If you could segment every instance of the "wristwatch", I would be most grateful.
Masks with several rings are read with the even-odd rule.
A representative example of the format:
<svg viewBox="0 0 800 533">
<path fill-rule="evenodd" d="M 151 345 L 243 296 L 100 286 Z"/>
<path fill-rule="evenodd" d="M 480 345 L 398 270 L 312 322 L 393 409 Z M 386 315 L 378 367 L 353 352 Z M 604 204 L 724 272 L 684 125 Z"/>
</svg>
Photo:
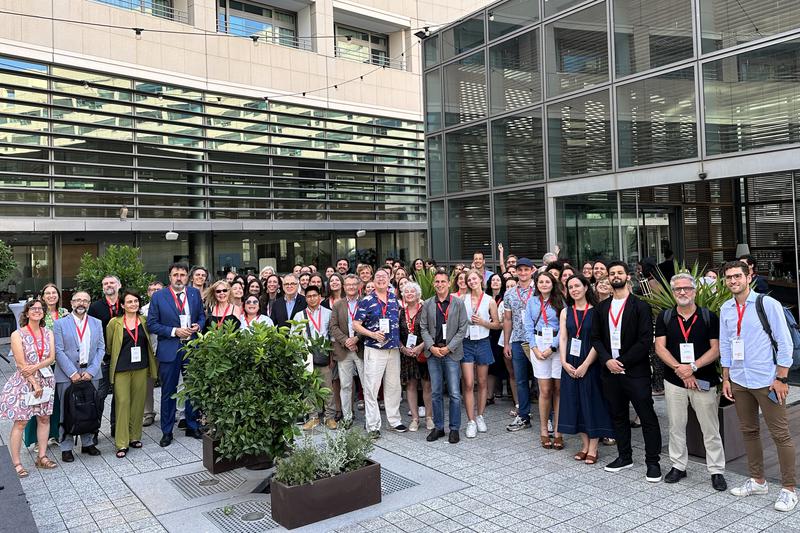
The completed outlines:
<svg viewBox="0 0 800 533">
<path fill-rule="evenodd" d="M 788 384 L 788 377 L 776 377 L 775 379 L 780 382 L 784 384 Z"/>
<path fill-rule="evenodd" d="M 693 373 L 696 373 L 698 369 L 697 365 L 693 362 L 689 364 Z"/>
</svg>

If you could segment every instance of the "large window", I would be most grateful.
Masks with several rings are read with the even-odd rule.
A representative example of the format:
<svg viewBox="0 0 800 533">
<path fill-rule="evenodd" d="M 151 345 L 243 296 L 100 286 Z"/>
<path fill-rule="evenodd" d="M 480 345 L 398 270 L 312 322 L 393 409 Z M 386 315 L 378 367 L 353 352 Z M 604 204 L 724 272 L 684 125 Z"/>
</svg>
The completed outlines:
<svg viewBox="0 0 800 533">
<path fill-rule="evenodd" d="M 527 107 L 541 99 L 541 91 L 539 49 L 539 30 L 532 30 L 519 36 L 512 38 L 490 48 L 491 113 L 495 114 L 522 107 Z"/>
<path fill-rule="evenodd" d="M 708 53 L 766 37 L 800 27 L 800 7 L 795 0 L 699 0 L 701 19 L 702 49 L 703 53 Z"/>
<path fill-rule="evenodd" d="M 546 218 L 544 188 L 538 188 L 532 190 L 498 193 L 494 195 L 495 240 L 499 243 L 503 243 L 505 248 L 520 256 L 539 258 L 547 251 Z M 525 206 L 524 210 L 519 208 Z"/>
<path fill-rule="evenodd" d="M 441 135 L 429 137 L 427 141 L 427 148 L 428 162 L 427 166 L 429 178 L 429 187 L 428 192 L 430 196 L 438 196 L 444 194 L 444 174 Z"/>
<path fill-rule="evenodd" d="M 117 7 L 138 11 L 162 18 L 184 23 L 188 23 L 188 12 L 175 9 L 173 0 L 94 0 L 101 3 L 111 5 Z"/>
<path fill-rule="evenodd" d="M 446 61 L 451 58 L 481 45 L 485 43 L 484 20 L 483 14 L 476 14 L 476 15 L 453 27 L 442 32 L 442 41 L 441 45 L 442 53 L 442 59 Z"/>
<path fill-rule="evenodd" d="M 447 246 L 446 225 L 444 205 L 444 201 L 430 202 L 430 229 L 431 251 L 433 259 L 437 261 L 446 261 L 447 257 Z"/>
<path fill-rule="evenodd" d="M 800 142 L 800 40 L 792 40 L 707 63 L 703 67 L 706 115 L 706 150 L 709 155 L 734 152 L 769 146 Z"/>
<path fill-rule="evenodd" d="M 336 42 L 336 55 L 346 59 L 383 66 L 396 66 L 391 64 L 389 56 L 388 36 L 363 30 L 335 24 Z"/>
<path fill-rule="evenodd" d="M 250 37 L 256 36 L 270 43 L 293 47 L 300 47 L 300 43 L 297 38 L 297 31 L 296 14 L 260 4 L 253 4 L 236 0 L 218 0 L 218 31 L 235 35 Z M 303 48 L 309 47 L 305 42 Z"/>
<path fill-rule="evenodd" d="M 560 19 L 545 26 L 546 66 L 546 83 L 549 96 L 555 96 L 586 88 L 590 86 L 609 81 L 608 65 L 607 17 L 605 3 L 601 3 Z"/>
<path fill-rule="evenodd" d="M 481 124 L 454 131 L 446 134 L 446 154 L 447 188 L 448 193 L 488 188 L 489 184 L 488 153 L 486 125 Z"/>
<path fill-rule="evenodd" d="M 454 261 L 471 258 L 474 252 L 481 251 L 489 258 L 492 254 L 489 195 L 448 200 L 448 219 L 454 222 L 449 225 L 450 259 Z"/>
<path fill-rule="evenodd" d="M 487 112 L 486 76 L 485 69 L 485 51 L 480 51 L 448 65 L 444 67 L 445 121 L 445 126 L 451 126 L 485 117 Z"/>
<path fill-rule="evenodd" d="M 426 131 L 431 132 L 442 129 L 442 95 L 441 70 L 437 69 L 424 74 L 425 86 Z"/>
<path fill-rule="evenodd" d="M 696 157 L 697 153 L 697 133 L 695 99 L 694 67 L 684 69 L 618 87 L 617 96 L 619 163 L 622 168 Z"/>
<path fill-rule="evenodd" d="M 550 176 L 554 178 L 596 172 L 609 171 L 612 167 L 609 98 L 607 90 L 550 105 L 547 109 L 549 164 Z"/>
<path fill-rule="evenodd" d="M 527 183 L 544 178 L 542 127 L 541 108 L 521 114 L 502 118 L 493 121 L 491 126 L 492 132 L 492 157 L 493 181 L 495 186 Z"/>
<path fill-rule="evenodd" d="M 539 20 L 539 4 L 538 0 L 509 0 L 489 10 L 489 40 L 495 39 L 524 27 Z"/>
</svg>

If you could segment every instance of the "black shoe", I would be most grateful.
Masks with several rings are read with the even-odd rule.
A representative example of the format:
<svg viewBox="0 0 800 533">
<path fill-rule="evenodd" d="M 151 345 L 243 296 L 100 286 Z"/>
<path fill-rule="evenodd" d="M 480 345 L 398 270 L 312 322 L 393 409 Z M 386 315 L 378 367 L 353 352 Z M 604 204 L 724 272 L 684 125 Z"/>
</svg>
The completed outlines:
<svg viewBox="0 0 800 533">
<path fill-rule="evenodd" d="M 188 429 L 185 431 L 185 435 L 192 438 L 197 439 L 202 439 L 202 433 L 197 429 Z"/>
<path fill-rule="evenodd" d="M 687 477 L 686 472 L 673 467 L 664 477 L 664 483 L 676 483 L 682 479 Z"/>
<path fill-rule="evenodd" d="M 72 463 L 75 459 L 72 451 L 63 451 L 61 455 L 62 459 L 62 462 L 68 463 Z"/>
<path fill-rule="evenodd" d="M 180 429 L 186 429 L 187 427 L 186 419 L 181 419 L 178 423 L 177 427 Z"/>
<path fill-rule="evenodd" d="M 648 464 L 646 472 L 646 481 L 653 483 L 659 483 L 662 479 L 662 473 L 659 464 Z M 686 475 L 684 471 L 684 476 Z"/>
<path fill-rule="evenodd" d="M 458 443 L 460 440 L 459 431 L 457 430 L 452 430 L 449 432 L 448 441 L 451 445 L 452 444 Z"/>
<path fill-rule="evenodd" d="M 720 491 L 726 491 L 728 487 L 726 480 L 722 474 L 713 474 L 711 477 L 712 482 L 712 486 L 715 490 Z"/>
<path fill-rule="evenodd" d="M 401 424 L 398 425 L 393 427 L 392 430 L 398 433 L 404 433 L 408 431 L 408 429 L 405 425 Z"/>
<path fill-rule="evenodd" d="M 445 436 L 445 433 L 443 429 L 440 429 L 434 428 L 425 439 L 429 442 L 433 442 Z"/>
<path fill-rule="evenodd" d="M 100 450 L 94 445 L 86 447 L 82 447 L 81 452 L 81 453 L 90 455 L 91 456 L 100 456 L 101 454 Z"/>
<path fill-rule="evenodd" d="M 380 430 L 373 430 L 368 432 L 368 436 L 373 440 L 377 440 L 381 438 L 381 435 Z"/>
<path fill-rule="evenodd" d="M 162 437 L 159 443 L 159 444 L 162 448 L 168 446 L 172 443 L 173 439 L 173 434 L 171 433 L 164 433 Z"/>
<path fill-rule="evenodd" d="M 624 459 L 619 457 L 604 467 L 604 470 L 608 472 L 618 472 L 624 469 L 631 468 L 633 464 L 631 459 Z"/>
</svg>

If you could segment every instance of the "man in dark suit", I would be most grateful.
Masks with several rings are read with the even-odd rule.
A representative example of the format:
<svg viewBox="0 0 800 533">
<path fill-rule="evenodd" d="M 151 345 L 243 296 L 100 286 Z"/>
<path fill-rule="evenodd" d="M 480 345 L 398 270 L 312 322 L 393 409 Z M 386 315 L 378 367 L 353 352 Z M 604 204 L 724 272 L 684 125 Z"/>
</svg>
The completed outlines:
<svg viewBox="0 0 800 533">
<path fill-rule="evenodd" d="M 147 323 L 149 331 L 158 336 L 158 340 L 156 356 L 159 363 L 159 378 L 161 382 L 161 427 L 163 435 L 159 445 L 163 447 L 170 445 L 173 439 L 173 426 L 175 422 L 176 401 L 173 397 L 177 389 L 180 374 L 185 371 L 187 362 L 184 358 L 183 343 L 195 337 L 198 331 L 203 329 L 205 321 L 201 294 L 197 289 L 188 285 L 188 266 L 181 263 L 174 263 L 168 268 L 170 286 L 162 289 L 153 294 L 148 312 Z M 189 399 L 186 399 L 185 410 L 187 426 L 186 435 L 198 439 L 202 438 L 197 420 Z"/>
<path fill-rule="evenodd" d="M 298 294 L 299 284 L 298 278 L 292 274 L 287 274 L 283 279 L 283 295 L 277 298 L 272 307 L 272 312 L 270 316 L 276 327 L 288 326 L 288 320 L 297 313 L 302 311 L 307 307 L 305 296 Z"/>
<path fill-rule="evenodd" d="M 615 260 L 608 265 L 608 277 L 613 290 L 613 297 L 605 300 L 597 306 L 592 331 L 592 344 L 603 367 L 602 377 L 603 391 L 608 402 L 616 436 L 619 457 L 605 467 L 606 471 L 615 472 L 632 467 L 631 429 L 629 419 L 629 404 L 632 404 L 641 421 L 645 445 L 647 472 L 645 480 L 658 483 L 661 479 L 660 459 L 661 437 L 659 422 L 654 409 L 650 383 L 651 371 L 649 355 L 653 340 L 653 326 L 650 306 L 630 293 L 629 286 L 630 273 L 627 264 Z"/>
</svg>

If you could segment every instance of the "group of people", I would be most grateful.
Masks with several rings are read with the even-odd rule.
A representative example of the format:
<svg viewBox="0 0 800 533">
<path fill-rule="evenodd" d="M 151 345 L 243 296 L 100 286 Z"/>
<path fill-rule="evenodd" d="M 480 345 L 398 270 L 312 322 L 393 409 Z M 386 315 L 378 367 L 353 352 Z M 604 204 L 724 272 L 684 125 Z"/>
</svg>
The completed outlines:
<svg viewBox="0 0 800 533">
<path fill-rule="evenodd" d="M 620 261 L 586 263 L 580 270 L 547 253 L 538 269 L 529 258 L 505 257 L 500 245 L 500 274 L 488 271 L 482 252 L 475 252 L 471 266 L 460 265 L 451 273 L 419 258 L 409 268 L 391 258 L 378 268 L 341 259 L 323 272 L 301 264 L 281 278 L 268 266 L 257 276 L 242 277 L 232 272 L 213 282 L 207 268 L 170 264 L 168 284 L 151 283 L 145 307 L 136 291 L 123 290 L 113 273 L 102 280 L 103 298 L 91 303 L 88 292 L 73 293 L 70 312 L 60 306 L 59 288 L 49 283 L 38 298 L 27 302 L 11 340 L 17 368 L 0 394 L 0 415 L 14 421 L 10 442 L 12 460 L 20 478 L 28 475 L 19 458 L 24 432 L 38 442 L 37 468 L 57 468 L 46 452 L 49 438 L 57 437 L 65 463 L 73 460 L 73 438 L 60 423 L 54 433 L 51 415 L 63 423 L 59 408 L 71 383 L 91 381 L 103 397 L 112 393 L 110 420 L 118 458 L 141 446 L 142 427 L 154 423 L 153 387 L 160 381 L 161 447 L 170 446 L 179 411 L 174 395 L 186 366 L 183 343 L 226 322 L 244 330 L 256 323 L 290 327 L 294 334 L 330 340 L 330 350 L 315 348 L 308 361 L 332 392 L 322 405 L 311 406 L 302 428 L 309 431 L 322 423 L 330 430 L 353 425 L 354 405 L 365 410 L 365 428 L 373 438 L 381 438 L 383 408 L 389 428 L 394 432 L 419 431 L 423 415 L 429 443 L 445 437 L 452 445 L 460 441 L 462 406 L 466 415 L 465 436 L 470 439 L 490 430 L 485 411 L 506 378 L 514 403 L 507 432 L 531 428 L 531 403 L 538 403 L 540 444 L 544 449 L 564 450 L 564 434 L 581 436 L 575 460 L 591 465 L 599 461 L 599 442 L 616 443 L 617 455 L 604 469 L 614 473 L 633 466 L 629 406 L 633 406 L 645 440 L 646 481 L 674 483 L 687 476 L 686 429 L 689 405 L 693 406 L 703 434 L 712 488 L 726 491 L 724 452 L 719 432 L 717 387 L 737 407 L 752 477 L 730 492 L 739 496 L 767 493 L 758 418 L 760 409 L 778 449 L 783 485 L 774 508 L 786 512 L 796 507 L 794 451 L 786 417 L 787 375 L 792 362 L 792 341 L 780 302 L 751 290 L 752 266 L 739 260 L 724 264 L 718 272 L 734 296 L 722 305 L 720 316 L 695 304 L 696 280 L 686 272 L 672 275 L 668 283 L 678 305 L 654 317 L 648 304 L 633 293 L 629 265 Z M 653 352 L 663 367 L 671 468 L 662 478 L 660 425 L 652 398 Z M 181 423 L 188 438 L 202 438 L 201 421 L 187 398 Z M 419 273 L 432 271 L 434 295 L 423 301 Z M 98 456 L 97 434 L 83 434 L 81 452 Z M 406 426 L 399 408 L 404 387 L 411 421 Z M 763 328 L 759 309 L 765 312 L 772 331 Z"/>
</svg>

